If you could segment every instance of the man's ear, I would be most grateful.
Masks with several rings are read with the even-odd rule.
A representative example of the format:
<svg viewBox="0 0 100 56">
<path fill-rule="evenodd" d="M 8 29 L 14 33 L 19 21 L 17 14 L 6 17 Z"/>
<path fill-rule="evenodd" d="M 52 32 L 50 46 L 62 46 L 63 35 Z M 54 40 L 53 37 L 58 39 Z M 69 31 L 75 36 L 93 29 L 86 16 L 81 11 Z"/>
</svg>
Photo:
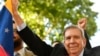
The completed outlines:
<svg viewBox="0 0 100 56">
<path fill-rule="evenodd" d="M 86 47 L 86 39 L 87 38 L 83 37 L 83 47 Z"/>
</svg>

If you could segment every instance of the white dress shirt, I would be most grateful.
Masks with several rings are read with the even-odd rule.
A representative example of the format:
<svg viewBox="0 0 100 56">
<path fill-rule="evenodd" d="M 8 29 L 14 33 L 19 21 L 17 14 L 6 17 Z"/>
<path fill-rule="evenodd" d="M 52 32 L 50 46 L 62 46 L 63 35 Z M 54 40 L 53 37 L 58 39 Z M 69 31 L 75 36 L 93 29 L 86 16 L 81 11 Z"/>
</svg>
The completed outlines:
<svg viewBox="0 0 100 56">
<path fill-rule="evenodd" d="M 20 51 L 14 52 L 14 56 L 17 54 L 15 53 L 19 53 L 20 56 L 25 56 L 25 48 L 21 48 L 23 49 L 18 50 Z"/>
<path fill-rule="evenodd" d="M 23 30 L 26 26 L 25 22 L 24 24 L 23 22 L 20 26 L 17 26 L 17 30 L 19 31 Z"/>
<path fill-rule="evenodd" d="M 83 49 L 79 56 L 83 56 L 84 50 L 85 49 Z"/>
</svg>

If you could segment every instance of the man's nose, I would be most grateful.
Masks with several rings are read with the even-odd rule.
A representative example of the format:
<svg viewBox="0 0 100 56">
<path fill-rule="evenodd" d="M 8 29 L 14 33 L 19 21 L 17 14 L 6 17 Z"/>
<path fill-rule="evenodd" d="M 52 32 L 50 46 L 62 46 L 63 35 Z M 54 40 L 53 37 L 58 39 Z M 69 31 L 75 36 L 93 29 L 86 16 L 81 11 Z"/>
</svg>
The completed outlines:
<svg viewBox="0 0 100 56">
<path fill-rule="evenodd" d="M 75 41 L 75 39 L 73 37 L 70 39 L 70 43 L 74 43 Z"/>
</svg>

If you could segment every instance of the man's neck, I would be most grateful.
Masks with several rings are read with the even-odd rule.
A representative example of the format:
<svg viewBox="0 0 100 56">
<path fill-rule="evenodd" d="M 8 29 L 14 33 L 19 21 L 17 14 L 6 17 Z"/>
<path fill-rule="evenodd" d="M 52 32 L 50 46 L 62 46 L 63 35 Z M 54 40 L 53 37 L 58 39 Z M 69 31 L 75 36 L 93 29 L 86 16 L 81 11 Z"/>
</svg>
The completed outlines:
<svg viewBox="0 0 100 56">
<path fill-rule="evenodd" d="M 68 56 L 79 56 L 79 54 L 71 54 Z"/>
<path fill-rule="evenodd" d="M 23 48 L 23 45 L 21 45 L 19 46 L 15 48 L 14 47 L 14 52 L 16 52 Z"/>
<path fill-rule="evenodd" d="M 84 49 L 79 53 L 70 54 L 69 56 L 83 56 L 84 50 Z"/>
</svg>

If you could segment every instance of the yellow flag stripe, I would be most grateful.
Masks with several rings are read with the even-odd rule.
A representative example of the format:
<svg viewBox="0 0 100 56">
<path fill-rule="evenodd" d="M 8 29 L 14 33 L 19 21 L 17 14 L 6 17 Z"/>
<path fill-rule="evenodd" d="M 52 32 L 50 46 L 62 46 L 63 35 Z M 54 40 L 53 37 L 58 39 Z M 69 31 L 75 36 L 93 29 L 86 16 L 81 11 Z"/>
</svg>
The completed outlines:
<svg viewBox="0 0 100 56">
<path fill-rule="evenodd" d="M 12 0 L 7 0 L 5 4 L 6 8 L 9 10 L 11 14 L 13 14 L 12 7 Z"/>
</svg>

